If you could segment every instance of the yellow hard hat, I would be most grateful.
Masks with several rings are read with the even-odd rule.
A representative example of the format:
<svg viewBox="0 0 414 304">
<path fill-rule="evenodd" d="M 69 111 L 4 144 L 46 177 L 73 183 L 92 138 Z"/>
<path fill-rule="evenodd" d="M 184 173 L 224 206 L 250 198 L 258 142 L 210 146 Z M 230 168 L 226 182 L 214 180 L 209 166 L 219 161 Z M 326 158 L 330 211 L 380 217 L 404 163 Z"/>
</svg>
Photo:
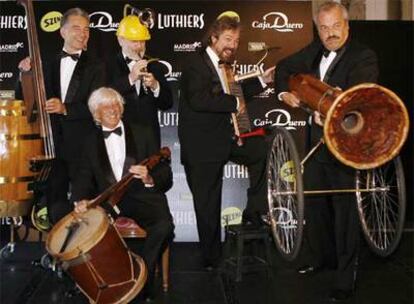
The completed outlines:
<svg viewBox="0 0 414 304">
<path fill-rule="evenodd" d="M 121 21 L 119 25 L 117 30 L 116 35 L 124 38 L 129 40 L 138 41 L 150 40 L 151 38 L 148 28 L 142 24 L 137 16 L 133 15 L 126 15 Z"/>
<path fill-rule="evenodd" d="M 226 11 L 222 13 L 216 18 L 218 20 L 222 18 L 223 17 L 235 18 L 238 21 L 236 22 L 240 22 L 240 17 L 237 12 L 233 11 Z"/>
</svg>

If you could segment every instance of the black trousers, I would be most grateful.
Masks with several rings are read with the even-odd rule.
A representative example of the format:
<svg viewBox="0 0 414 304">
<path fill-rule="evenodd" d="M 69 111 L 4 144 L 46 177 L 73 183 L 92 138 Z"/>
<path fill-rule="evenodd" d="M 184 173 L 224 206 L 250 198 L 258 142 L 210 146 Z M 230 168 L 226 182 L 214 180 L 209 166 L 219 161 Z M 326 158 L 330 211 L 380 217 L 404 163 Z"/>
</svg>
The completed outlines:
<svg viewBox="0 0 414 304">
<path fill-rule="evenodd" d="M 197 222 L 198 233 L 202 252 L 205 264 L 214 266 L 218 264 L 221 257 L 221 230 L 220 226 L 221 204 L 223 177 L 223 169 L 225 164 L 230 161 L 247 166 L 249 175 L 250 186 L 246 193 L 248 198 L 245 212 L 250 214 L 259 213 L 264 213 L 267 211 L 266 196 L 266 177 L 265 173 L 266 163 L 266 143 L 262 137 L 252 137 L 246 139 L 243 146 L 239 146 L 233 142 L 229 159 L 215 162 L 193 162 L 189 161 L 184 163 L 184 167 L 188 184 L 193 196 L 194 205 Z"/>
<path fill-rule="evenodd" d="M 156 264 L 161 254 L 173 237 L 174 226 L 172 217 L 169 208 L 166 196 L 164 194 L 156 193 L 143 193 L 132 195 L 127 193 L 118 206 L 121 212 L 120 215 L 129 217 L 135 220 L 140 226 L 146 230 L 147 234 L 144 245 L 142 256 L 148 268 L 149 274 L 148 282 L 152 280 Z"/>
<path fill-rule="evenodd" d="M 316 266 L 327 266 L 335 269 L 334 289 L 353 290 L 356 274 L 360 241 L 359 237 L 360 233 L 355 194 L 351 194 L 313 195 L 306 196 L 305 219 L 306 219 L 305 232 L 305 240 L 308 250 L 307 258 L 309 263 Z M 317 190 L 355 188 L 355 170 L 340 163 L 332 158 L 332 162 L 321 162 L 312 158 L 306 163 L 304 172 L 305 190 Z"/>
<path fill-rule="evenodd" d="M 53 161 L 51 171 L 47 183 L 46 190 L 46 199 L 49 219 L 54 224 L 58 222 L 62 218 L 73 210 L 73 205 L 69 202 L 68 196 L 70 193 L 70 184 L 76 175 L 79 164 L 79 161 L 68 161 L 61 159 L 57 159 Z"/>
</svg>

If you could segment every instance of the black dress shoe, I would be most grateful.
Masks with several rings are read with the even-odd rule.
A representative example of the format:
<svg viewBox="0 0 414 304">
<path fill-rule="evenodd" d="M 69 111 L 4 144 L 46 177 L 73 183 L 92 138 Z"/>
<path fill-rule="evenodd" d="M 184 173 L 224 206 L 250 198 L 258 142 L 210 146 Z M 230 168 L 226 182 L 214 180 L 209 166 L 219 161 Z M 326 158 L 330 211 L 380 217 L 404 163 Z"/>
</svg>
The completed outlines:
<svg viewBox="0 0 414 304">
<path fill-rule="evenodd" d="M 320 268 L 316 266 L 308 265 L 306 265 L 301 267 L 296 271 L 300 274 L 303 275 L 307 275 L 316 273 Z"/>
<path fill-rule="evenodd" d="M 214 272 L 218 270 L 219 268 L 220 267 L 218 262 L 214 262 L 216 263 L 206 263 L 203 265 L 205 270 L 208 272 Z"/>
<path fill-rule="evenodd" d="M 269 213 L 265 214 L 263 214 L 261 215 L 261 219 L 262 223 L 268 226 L 271 226 L 272 222 L 271 221 L 271 215 L 270 217 Z"/>
<path fill-rule="evenodd" d="M 351 290 L 344 290 L 338 289 L 330 292 L 328 297 L 331 302 L 341 302 L 346 300 L 350 298 L 354 295 L 354 292 Z"/>
<path fill-rule="evenodd" d="M 245 210 L 242 215 L 242 225 L 246 226 L 259 227 L 263 225 L 265 223 L 262 221 L 261 214 L 257 212 L 246 212 L 246 210 Z"/>
<path fill-rule="evenodd" d="M 212 272 L 215 271 L 216 267 L 215 267 L 211 265 L 208 265 L 203 268 L 208 272 Z"/>
</svg>

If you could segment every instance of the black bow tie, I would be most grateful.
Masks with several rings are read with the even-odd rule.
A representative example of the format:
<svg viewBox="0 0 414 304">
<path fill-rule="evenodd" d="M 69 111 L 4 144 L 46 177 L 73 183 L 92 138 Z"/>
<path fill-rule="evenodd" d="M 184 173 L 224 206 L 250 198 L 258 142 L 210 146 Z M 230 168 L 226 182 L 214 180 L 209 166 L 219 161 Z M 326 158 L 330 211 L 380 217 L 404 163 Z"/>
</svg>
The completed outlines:
<svg viewBox="0 0 414 304">
<path fill-rule="evenodd" d="M 136 61 L 128 57 L 125 57 L 126 64 L 128 65 L 130 62 L 134 61 Z"/>
<path fill-rule="evenodd" d="M 323 50 L 323 57 L 327 58 L 331 52 L 331 51 L 325 48 Z"/>
<path fill-rule="evenodd" d="M 222 66 L 222 64 L 231 66 L 231 63 L 220 59 L 218 62 L 219 67 L 221 64 Z"/>
<path fill-rule="evenodd" d="M 79 60 L 80 56 L 80 55 L 76 53 L 74 54 L 70 54 L 68 53 L 63 50 L 61 52 L 61 57 L 62 59 L 66 57 L 70 57 L 73 58 L 71 59 L 75 61 Z"/>
<path fill-rule="evenodd" d="M 121 136 L 122 134 L 122 130 L 121 126 L 118 127 L 112 130 L 102 130 L 104 138 L 106 139 L 107 138 L 113 133 L 118 134 L 116 135 Z"/>
</svg>

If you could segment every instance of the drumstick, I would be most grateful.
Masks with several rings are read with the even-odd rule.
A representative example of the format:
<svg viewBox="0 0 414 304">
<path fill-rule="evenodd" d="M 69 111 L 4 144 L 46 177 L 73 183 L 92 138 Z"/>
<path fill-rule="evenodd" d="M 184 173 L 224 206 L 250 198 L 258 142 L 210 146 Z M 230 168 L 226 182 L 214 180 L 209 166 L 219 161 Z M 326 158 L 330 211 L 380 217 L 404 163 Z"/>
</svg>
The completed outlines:
<svg viewBox="0 0 414 304">
<path fill-rule="evenodd" d="M 65 239 L 60 249 L 59 253 L 60 253 L 64 252 L 66 248 L 73 236 L 75 232 L 79 229 L 80 225 L 80 222 L 78 221 L 72 221 L 72 223 L 67 227 L 66 227 L 68 231 L 67 232 Z"/>
</svg>

